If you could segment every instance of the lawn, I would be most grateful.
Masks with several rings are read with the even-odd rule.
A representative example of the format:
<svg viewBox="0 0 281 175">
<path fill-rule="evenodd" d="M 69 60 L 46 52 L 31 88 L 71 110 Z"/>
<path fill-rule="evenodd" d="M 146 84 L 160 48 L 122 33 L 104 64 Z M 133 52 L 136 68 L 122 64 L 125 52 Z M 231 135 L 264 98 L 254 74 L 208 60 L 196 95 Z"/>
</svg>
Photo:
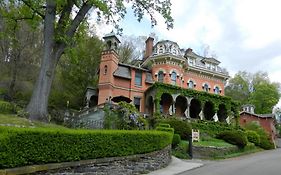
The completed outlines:
<svg viewBox="0 0 281 175">
<path fill-rule="evenodd" d="M 198 142 L 193 142 L 193 145 L 196 146 L 203 146 L 207 147 L 207 146 L 222 147 L 231 147 L 235 146 L 231 144 L 226 142 L 223 140 L 218 139 L 214 138 L 206 140 L 205 140 Z"/>
<path fill-rule="evenodd" d="M 45 123 L 37 121 L 32 121 L 28 119 L 19 117 L 15 116 L 17 115 L 5 114 L 0 114 L 0 126 L 6 126 L 23 127 L 30 127 L 47 128 L 57 128 L 66 129 L 65 127 L 58 125 L 49 123 Z"/>
</svg>

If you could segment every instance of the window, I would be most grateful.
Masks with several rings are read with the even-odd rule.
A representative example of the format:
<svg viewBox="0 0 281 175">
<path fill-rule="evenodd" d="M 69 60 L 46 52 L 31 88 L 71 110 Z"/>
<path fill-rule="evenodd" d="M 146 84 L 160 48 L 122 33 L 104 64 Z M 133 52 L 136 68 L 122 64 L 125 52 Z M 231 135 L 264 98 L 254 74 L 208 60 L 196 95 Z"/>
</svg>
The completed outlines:
<svg viewBox="0 0 281 175">
<path fill-rule="evenodd" d="M 164 80 L 164 75 L 163 71 L 159 71 L 158 74 L 158 82 L 163 82 Z"/>
<path fill-rule="evenodd" d="M 208 92 L 209 90 L 209 85 L 206 83 L 205 83 L 202 88 L 203 88 L 204 91 Z"/>
<path fill-rule="evenodd" d="M 177 76 L 176 72 L 172 72 L 171 77 L 171 79 L 172 85 L 176 85 L 176 80 Z"/>
<path fill-rule="evenodd" d="M 140 86 L 142 86 L 142 72 L 140 71 L 136 71 L 135 74 L 135 85 Z"/>
<path fill-rule="evenodd" d="M 134 106 L 138 109 L 136 110 L 140 111 L 140 104 L 141 98 L 139 97 L 134 97 Z"/>
<path fill-rule="evenodd" d="M 160 45 L 158 51 L 159 54 L 164 53 L 164 48 L 165 50 L 164 45 Z"/>
<path fill-rule="evenodd" d="M 214 93 L 216 94 L 220 94 L 220 89 L 217 85 L 214 89 Z"/>
<path fill-rule="evenodd" d="M 194 60 L 190 58 L 188 59 L 189 61 L 189 65 L 194 65 Z"/>
<path fill-rule="evenodd" d="M 189 88 L 193 89 L 194 87 L 194 83 L 191 79 L 188 83 L 188 88 Z"/>
<path fill-rule="evenodd" d="M 104 67 L 104 75 L 108 74 L 107 73 L 108 67 L 106 64 Z"/>
</svg>

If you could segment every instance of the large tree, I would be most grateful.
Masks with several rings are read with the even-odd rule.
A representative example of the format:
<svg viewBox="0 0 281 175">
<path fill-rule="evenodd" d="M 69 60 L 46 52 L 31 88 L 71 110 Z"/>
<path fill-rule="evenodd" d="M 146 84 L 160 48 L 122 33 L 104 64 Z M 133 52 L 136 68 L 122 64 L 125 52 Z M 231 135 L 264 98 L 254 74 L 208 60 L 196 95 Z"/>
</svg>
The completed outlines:
<svg viewBox="0 0 281 175">
<path fill-rule="evenodd" d="M 267 73 L 266 72 L 262 72 L 260 71 L 253 74 L 246 72 L 242 72 L 240 71 L 232 78 L 229 81 L 225 89 L 225 96 L 229 96 L 238 101 L 242 104 L 251 104 L 255 105 L 255 112 L 260 114 L 271 113 L 274 106 L 278 103 L 280 96 L 279 88 L 280 86 L 279 84 L 274 82 L 272 83 L 269 78 Z"/>
<path fill-rule="evenodd" d="M 247 78 L 247 73 L 245 72 L 238 72 L 234 77 L 230 79 L 226 87 L 225 88 L 225 95 L 228 96 L 232 97 L 234 100 L 238 101 L 243 104 L 244 104 L 248 103 L 250 94 L 249 85 L 249 81 Z"/>
<path fill-rule="evenodd" d="M 272 84 L 263 82 L 256 85 L 253 93 L 251 93 L 250 100 L 249 100 L 251 104 L 255 105 L 255 113 L 259 114 L 263 114 L 272 113 L 273 107 L 278 103 L 280 96 L 279 92 L 278 91 L 278 87 L 274 84 Z"/>
<path fill-rule="evenodd" d="M 48 113 L 47 109 L 49 96 L 56 67 L 70 40 L 72 40 L 80 24 L 86 19 L 89 12 L 92 14 L 96 14 L 99 20 L 102 16 L 118 28 L 118 22 L 126 15 L 126 3 L 129 3 L 134 11 L 135 15 L 140 22 L 146 12 L 150 17 L 152 25 L 156 25 L 157 22 L 154 16 L 155 11 L 164 17 L 168 28 L 171 28 L 173 23 L 170 6 L 171 6 L 170 0 L 126 0 L 128 1 L 120 0 L 113 1 L 111 0 L 40 0 L 36 1 L 28 0 L 17 0 L 17 2 L 21 3 L 29 8 L 24 10 L 30 12 L 24 14 L 31 14 L 34 16 L 41 17 L 44 28 L 44 41 L 42 61 L 39 75 L 35 85 L 31 99 L 27 107 L 27 112 L 29 113 L 30 119 L 46 121 Z"/>
</svg>

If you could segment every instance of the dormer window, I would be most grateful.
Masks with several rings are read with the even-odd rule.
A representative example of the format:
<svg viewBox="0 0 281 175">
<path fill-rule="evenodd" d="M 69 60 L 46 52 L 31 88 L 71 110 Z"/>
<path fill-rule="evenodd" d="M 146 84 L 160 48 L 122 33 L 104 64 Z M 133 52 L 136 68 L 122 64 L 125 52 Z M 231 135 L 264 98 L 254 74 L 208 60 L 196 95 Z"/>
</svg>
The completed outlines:
<svg viewBox="0 0 281 175">
<path fill-rule="evenodd" d="M 173 71 L 171 74 L 171 81 L 172 85 L 176 85 L 176 80 L 177 76 L 176 72 Z"/>
<path fill-rule="evenodd" d="M 161 54 L 165 52 L 165 48 L 164 45 L 159 45 L 158 52 L 160 54 Z"/>
<path fill-rule="evenodd" d="M 163 71 L 159 71 L 158 74 L 158 82 L 163 82 L 164 80 L 164 72 Z"/>
<path fill-rule="evenodd" d="M 190 65 L 194 65 L 194 60 L 190 58 L 188 58 L 188 64 Z"/>
</svg>

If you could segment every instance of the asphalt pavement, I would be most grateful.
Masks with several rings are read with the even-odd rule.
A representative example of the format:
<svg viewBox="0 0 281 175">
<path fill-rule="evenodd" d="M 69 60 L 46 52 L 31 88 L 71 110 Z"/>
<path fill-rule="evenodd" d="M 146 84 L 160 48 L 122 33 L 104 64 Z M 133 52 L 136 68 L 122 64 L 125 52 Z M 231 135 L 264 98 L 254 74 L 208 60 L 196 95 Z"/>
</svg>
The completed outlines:
<svg viewBox="0 0 281 175">
<path fill-rule="evenodd" d="M 179 173 L 177 175 L 281 175 L 281 149 L 279 149 L 264 151 L 239 157 L 223 160 L 217 161 L 201 162 L 205 165 L 203 167 Z"/>
</svg>

